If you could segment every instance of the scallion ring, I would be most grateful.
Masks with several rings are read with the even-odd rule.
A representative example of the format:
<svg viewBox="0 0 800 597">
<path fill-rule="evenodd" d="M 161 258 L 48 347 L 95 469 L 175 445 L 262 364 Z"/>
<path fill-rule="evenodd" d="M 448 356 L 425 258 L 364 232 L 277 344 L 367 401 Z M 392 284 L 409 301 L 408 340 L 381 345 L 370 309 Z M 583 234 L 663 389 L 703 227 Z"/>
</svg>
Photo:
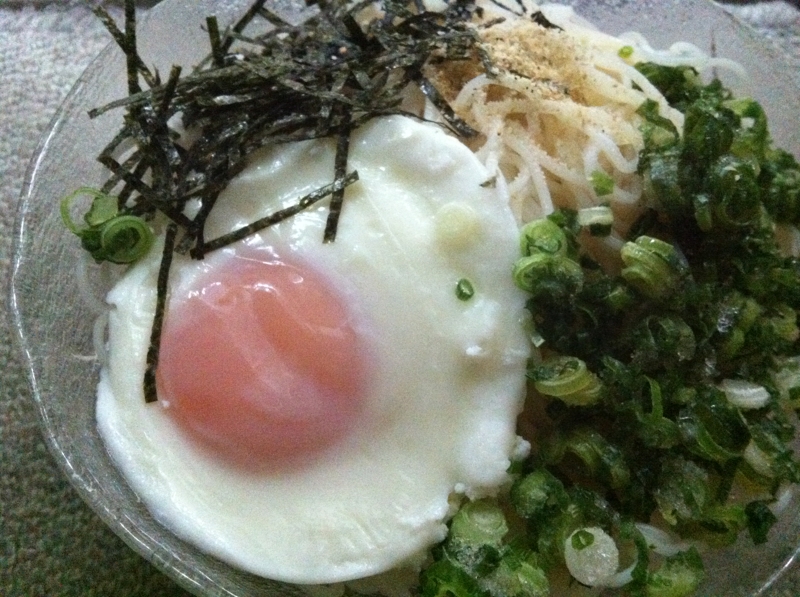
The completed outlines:
<svg viewBox="0 0 800 597">
<path fill-rule="evenodd" d="M 539 252 L 520 259 L 515 263 L 512 275 L 517 286 L 535 296 L 542 294 L 552 296 L 564 296 L 577 292 L 582 288 L 584 279 L 583 272 L 579 264 L 566 256 L 543 253 Z"/>
<path fill-rule="evenodd" d="M 534 386 L 538 392 L 544 395 L 558 398 L 567 404 L 578 406 L 584 406 L 597 402 L 600 396 L 602 385 L 598 377 L 588 369 L 584 361 L 574 357 L 561 356 L 551 358 L 528 371 L 528 375 L 534 382 Z"/>
<path fill-rule="evenodd" d="M 125 264 L 134 262 L 146 255 L 153 243 L 154 237 L 153 232 L 144 220 L 138 217 L 129 215 L 116 216 L 102 226 L 100 238 L 101 244 L 102 258 L 115 263 Z"/>
<path fill-rule="evenodd" d="M 552 255 L 565 255 L 568 248 L 567 238 L 563 230 L 554 222 L 546 218 L 541 218 L 528 223 L 523 227 L 520 237 L 520 247 L 522 255 L 525 256 L 541 253 Z"/>
<path fill-rule="evenodd" d="M 621 250 L 621 258 L 626 267 L 620 273 L 627 283 L 649 298 L 656 299 L 668 297 L 674 291 L 680 272 L 680 267 L 674 247 L 665 241 L 647 236 L 640 236 L 636 241 L 626 243 Z"/>
<path fill-rule="evenodd" d="M 458 299 L 465 302 L 469 300 L 474 296 L 475 292 L 474 286 L 469 279 L 463 278 L 457 282 L 455 292 Z"/>
<path fill-rule="evenodd" d="M 71 194 L 62 199 L 60 206 L 60 213 L 63 221 L 69 230 L 75 234 L 80 236 L 87 227 L 78 224 L 72 219 L 71 210 L 76 200 L 82 196 L 88 196 L 92 197 L 92 205 L 85 215 L 83 220 L 90 226 L 95 226 L 101 224 L 117 215 L 118 211 L 117 204 L 117 198 L 113 196 L 105 194 L 98 190 L 90 187 L 81 187 Z"/>
</svg>

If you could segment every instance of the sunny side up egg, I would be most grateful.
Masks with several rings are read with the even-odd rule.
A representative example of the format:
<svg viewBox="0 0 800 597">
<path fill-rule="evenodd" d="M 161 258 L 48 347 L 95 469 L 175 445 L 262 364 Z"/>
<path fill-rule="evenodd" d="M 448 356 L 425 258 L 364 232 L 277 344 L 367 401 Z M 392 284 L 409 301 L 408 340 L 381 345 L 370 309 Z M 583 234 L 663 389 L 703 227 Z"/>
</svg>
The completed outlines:
<svg viewBox="0 0 800 597">
<path fill-rule="evenodd" d="M 133 488 L 160 522 L 203 550 L 251 573 L 295 583 L 330 583 L 386 572 L 443 539 L 454 495 L 483 496 L 507 480 L 506 471 L 518 443 L 514 424 L 523 404 L 529 343 L 523 329 L 525 297 L 513 284 L 509 270 L 518 253 L 518 230 L 504 195 L 469 149 L 436 126 L 397 116 L 374 120 L 352 135 L 348 169 L 358 171 L 359 181 L 348 188 L 335 243 L 322 243 L 327 207 L 313 208 L 198 262 L 175 256 L 158 373 L 159 402 L 145 405 L 142 382 L 155 303 L 160 248 L 129 270 L 108 295 L 110 310 L 108 357 L 99 385 L 97 413 L 99 429 L 113 458 Z M 224 191 L 205 229 L 209 239 L 256 220 L 331 181 L 335 148 L 329 139 L 279 146 L 254 155 L 250 166 Z M 461 278 L 472 282 L 474 297 L 459 300 L 455 288 Z"/>
</svg>

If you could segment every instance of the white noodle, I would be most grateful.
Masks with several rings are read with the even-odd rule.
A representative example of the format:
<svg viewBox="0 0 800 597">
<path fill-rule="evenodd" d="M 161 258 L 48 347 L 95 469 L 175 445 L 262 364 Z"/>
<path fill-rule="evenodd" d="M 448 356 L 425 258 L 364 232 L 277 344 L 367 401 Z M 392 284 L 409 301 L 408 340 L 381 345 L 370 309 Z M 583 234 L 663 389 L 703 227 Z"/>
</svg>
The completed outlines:
<svg viewBox="0 0 800 597">
<path fill-rule="evenodd" d="M 83 300 L 83 304 L 89 308 L 96 314 L 102 314 L 109 310 L 103 296 L 99 296 L 95 290 L 96 285 L 92 283 L 92 279 L 97 279 L 98 275 L 89 273 L 90 266 L 95 263 L 91 260 L 90 256 L 88 252 L 82 251 L 77 262 L 77 274 L 76 279 L 79 292 Z"/>
<path fill-rule="evenodd" d="M 609 135 L 597 130 L 590 130 L 589 135 L 590 139 L 599 149 L 619 172 L 630 174 L 635 173 L 638 167 L 638 154 L 634 159 L 628 160 L 623 154 L 620 148 Z"/>
<path fill-rule="evenodd" d="M 105 312 L 97 317 L 93 326 L 93 336 L 92 336 L 95 353 L 93 359 L 96 358 L 100 364 L 105 364 L 107 360 L 107 333 L 109 318 L 108 309 Z"/>
<path fill-rule="evenodd" d="M 558 208 L 580 209 L 608 201 L 615 215 L 614 227 L 618 236 L 605 241 L 603 253 L 618 246 L 618 239 L 646 207 L 642 182 L 637 173 L 639 153 L 645 145 L 640 128 L 644 121 L 636 112 L 647 99 L 657 103 L 660 115 L 670 120 L 680 132 L 685 119 L 633 64 L 638 61 L 651 61 L 666 65 L 689 64 L 701 71 L 717 67 L 732 68 L 728 61 L 712 58 L 691 44 L 676 44 L 667 50 L 656 50 L 638 33 L 616 38 L 598 31 L 568 7 L 547 5 L 542 7 L 525 1 L 529 13 L 542 9 L 546 17 L 564 31 L 548 30 L 516 19 L 512 13 L 519 7 L 510 4 L 510 9 L 484 4 L 487 20 L 499 15 L 509 17 L 507 22 L 485 29 L 488 52 L 499 52 L 499 60 L 516 60 L 491 77 L 476 70 L 476 76 L 462 80 L 449 102 L 455 111 L 480 133 L 473 149 L 489 171 L 501 177 L 519 223 L 548 214 Z M 598 199 L 590 181 L 594 171 L 603 171 L 615 181 L 612 195 Z M 630 58 L 620 58 L 620 49 L 629 45 L 635 50 Z"/>
</svg>

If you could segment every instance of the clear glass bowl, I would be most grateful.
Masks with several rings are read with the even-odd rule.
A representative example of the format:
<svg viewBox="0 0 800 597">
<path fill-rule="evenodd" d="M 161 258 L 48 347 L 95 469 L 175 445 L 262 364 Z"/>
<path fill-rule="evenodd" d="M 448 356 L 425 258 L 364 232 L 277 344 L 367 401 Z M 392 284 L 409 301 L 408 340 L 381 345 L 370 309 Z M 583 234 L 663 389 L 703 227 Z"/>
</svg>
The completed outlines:
<svg viewBox="0 0 800 597">
<path fill-rule="evenodd" d="M 185 588 L 200 596 L 281 597 L 306 594 L 300 588 L 256 577 L 210 557 L 177 538 L 154 520 L 114 467 L 95 428 L 94 406 L 98 367 L 92 356 L 92 325 L 95 315 L 81 294 L 75 276 L 80 258 L 78 244 L 60 221 L 58 200 L 76 187 L 101 183 L 104 170 L 93 160 L 117 126 L 119 111 L 89 121 L 86 111 L 124 95 L 124 61 L 117 47 L 108 47 L 80 78 L 56 117 L 30 168 L 19 208 L 11 288 L 11 306 L 46 439 L 55 458 L 81 496 L 126 543 Z M 714 4 L 705 0 L 576 0 L 575 9 L 609 33 L 639 30 L 658 48 L 682 39 L 742 63 L 751 78 L 737 85 L 739 92 L 759 98 L 769 114 L 776 143 L 800 155 L 800 96 L 781 59 L 764 41 Z M 755 548 L 747 541 L 706 558 L 709 578 L 698 595 L 731 597 L 765 595 L 767 588 L 797 558 L 800 533 L 800 510 L 796 498 L 789 503 L 768 545 Z M 222 24 L 233 21 L 250 0 L 166 0 L 154 8 L 139 29 L 140 50 L 145 61 L 166 74 L 173 63 L 192 65 L 205 53 L 208 44 L 201 26 L 207 14 L 217 14 Z M 176 45 L 175 31 L 182 32 Z"/>
</svg>

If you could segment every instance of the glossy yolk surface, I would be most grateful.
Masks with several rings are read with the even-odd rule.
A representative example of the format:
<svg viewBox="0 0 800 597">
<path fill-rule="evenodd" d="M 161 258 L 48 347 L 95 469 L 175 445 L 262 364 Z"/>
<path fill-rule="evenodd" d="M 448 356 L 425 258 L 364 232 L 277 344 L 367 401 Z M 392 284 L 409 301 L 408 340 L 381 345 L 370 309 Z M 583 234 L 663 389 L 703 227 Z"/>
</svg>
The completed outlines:
<svg viewBox="0 0 800 597">
<path fill-rule="evenodd" d="M 283 469 L 299 466 L 347 436 L 356 423 L 365 399 L 369 354 L 358 335 L 345 301 L 321 274 L 301 265 L 271 258 L 267 260 L 234 257 L 205 273 L 192 290 L 168 311 L 163 328 L 158 373 L 160 402 L 184 431 L 209 452 L 246 469 Z"/>
</svg>

